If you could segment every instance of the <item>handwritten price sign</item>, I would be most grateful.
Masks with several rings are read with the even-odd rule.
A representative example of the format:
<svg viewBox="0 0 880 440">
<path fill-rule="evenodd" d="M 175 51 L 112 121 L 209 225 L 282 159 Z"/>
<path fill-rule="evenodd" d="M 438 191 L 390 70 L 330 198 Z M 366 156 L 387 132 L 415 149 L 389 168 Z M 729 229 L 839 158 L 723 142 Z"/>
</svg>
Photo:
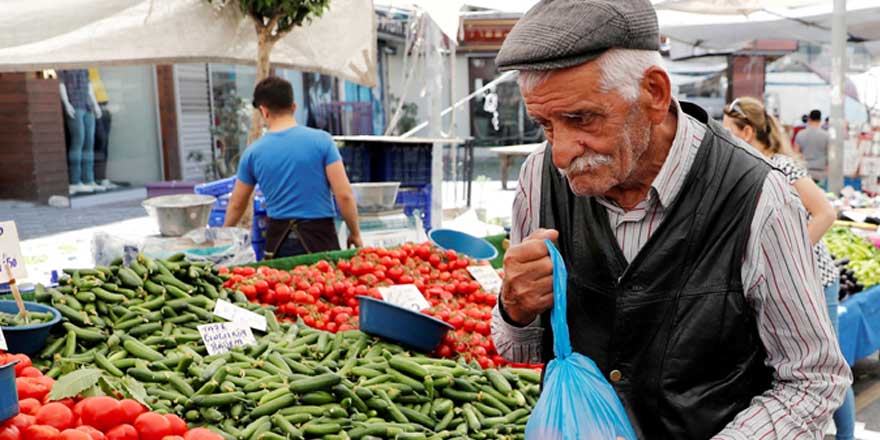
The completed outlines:
<svg viewBox="0 0 880 440">
<path fill-rule="evenodd" d="M 5 268 L 7 265 L 11 270 L 13 275 L 17 280 L 27 278 L 27 274 L 21 250 L 16 225 L 12 220 L 5 222 L 0 222 L 0 283 L 4 283 L 9 281 Z"/>
</svg>

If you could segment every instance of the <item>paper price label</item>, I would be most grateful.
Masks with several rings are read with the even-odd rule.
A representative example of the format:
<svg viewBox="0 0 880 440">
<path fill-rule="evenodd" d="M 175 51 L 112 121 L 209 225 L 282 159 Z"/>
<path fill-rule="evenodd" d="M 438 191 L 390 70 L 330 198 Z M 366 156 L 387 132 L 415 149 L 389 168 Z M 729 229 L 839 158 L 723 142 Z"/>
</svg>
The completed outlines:
<svg viewBox="0 0 880 440">
<path fill-rule="evenodd" d="M 235 322 L 217 323 L 196 326 L 207 349 L 209 355 L 222 354 L 227 352 L 236 347 L 248 345 L 256 345 L 256 341 L 250 327 L 245 324 Z"/>
<path fill-rule="evenodd" d="M 0 350 L 6 351 L 8 348 L 2 329 L 0 329 Z"/>
<path fill-rule="evenodd" d="M 27 274 L 24 261 L 21 250 L 15 222 L 11 221 L 0 222 L 0 283 L 5 283 L 10 281 L 5 268 L 7 266 L 11 269 L 12 275 L 16 280 L 27 278 Z"/>
<path fill-rule="evenodd" d="M 385 301 L 398 306 L 417 312 L 430 308 L 430 304 L 414 284 L 406 284 L 404 285 L 397 285 L 386 287 L 379 287 L 379 291 Z"/>
<path fill-rule="evenodd" d="M 254 329 L 264 332 L 267 330 L 267 320 L 265 316 L 255 313 L 235 305 L 225 300 L 217 300 L 213 313 L 217 316 L 230 321 L 244 324 Z"/>
<path fill-rule="evenodd" d="M 473 277 L 481 286 L 484 290 L 490 293 L 496 294 L 500 293 L 502 285 L 502 280 L 495 269 L 490 266 L 482 265 L 478 266 L 470 266 L 467 268 L 469 272 Z"/>
</svg>

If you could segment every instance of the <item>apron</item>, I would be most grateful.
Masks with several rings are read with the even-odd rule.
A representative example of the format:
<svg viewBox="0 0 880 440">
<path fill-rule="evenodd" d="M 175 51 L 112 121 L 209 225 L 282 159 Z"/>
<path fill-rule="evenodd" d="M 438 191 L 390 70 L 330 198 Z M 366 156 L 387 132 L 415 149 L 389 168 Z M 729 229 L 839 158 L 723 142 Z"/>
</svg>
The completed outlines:
<svg viewBox="0 0 880 440">
<path fill-rule="evenodd" d="M 311 219 L 292 219 L 286 220 L 269 218 L 266 234 L 266 248 L 264 254 L 264 259 L 273 259 L 283 243 L 293 232 L 299 239 L 307 253 L 311 253 L 340 250 L 335 224 L 333 218 Z"/>
</svg>

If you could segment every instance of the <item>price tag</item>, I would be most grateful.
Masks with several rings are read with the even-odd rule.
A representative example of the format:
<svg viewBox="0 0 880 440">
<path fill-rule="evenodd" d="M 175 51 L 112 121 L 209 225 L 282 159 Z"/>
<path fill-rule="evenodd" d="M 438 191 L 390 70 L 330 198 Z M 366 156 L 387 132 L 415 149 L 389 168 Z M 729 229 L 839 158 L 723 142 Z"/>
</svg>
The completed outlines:
<svg viewBox="0 0 880 440">
<path fill-rule="evenodd" d="M 430 308 L 430 304 L 414 284 L 404 284 L 377 288 L 385 301 L 404 308 L 417 312 Z"/>
<path fill-rule="evenodd" d="M 222 354 L 227 352 L 236 347 L 248 345 L 256 345 L 256 341 L 250 327 L 245 324 L 234 322 L 228 322 L 226 323 L 219 323 L 200 325 L 197 328 L 207 349 L 209 355 Z"/>
<path fill-rule="evenodd" d="M 490 266 L 484 265 L 480 265 L 478 266 L 470 266 L 467 268 L 469 272 L 473 277 L 481 286 L 484 290 L 490 293 L 496 294 L 500 293 L 502 285 L 502 280 L 495 269 Z"/>
<path fill-rule="evenodd" d="M 217 316 L 230 321 L 244 324 L 254 329 L 264 332 L 267 330 L 267 320 L 265 316 L 255 313 L 235 305 L 222 299 L 217 301 L 213 313 Z"/>
<path fill-rule="evenodd" d="M 13 277 L 17 280 L 27 278 L 27 274 L 21 250 L 15 222 L 11 221 L 0 222 L 0 283 L 7 283 L 9 279 L 4 266 L 9 266 L 12 272 Z"/>
<path fill-rule="evenodd" d="M 0 329 L 0 350 L 6 351 L 8 348 L 2 329 Z"/>
</svg>

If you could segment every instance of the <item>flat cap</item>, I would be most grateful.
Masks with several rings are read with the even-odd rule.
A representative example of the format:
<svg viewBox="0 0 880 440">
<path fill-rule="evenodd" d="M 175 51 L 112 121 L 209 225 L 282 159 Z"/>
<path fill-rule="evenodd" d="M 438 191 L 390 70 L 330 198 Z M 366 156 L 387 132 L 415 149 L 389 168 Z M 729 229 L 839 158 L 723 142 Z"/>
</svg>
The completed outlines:
<svg viewBox="0 0 880 440">
<path fill-rule="evenodd" d="M 522 17 L 507 36 L 496 59 L 496 66 L 501 70 L 549 70 L 575 66 L 596 58 L 610 48 L 659 50 L 660 40 L 656 11 L 649 0 L 541 0 Z"/>
</svg>

